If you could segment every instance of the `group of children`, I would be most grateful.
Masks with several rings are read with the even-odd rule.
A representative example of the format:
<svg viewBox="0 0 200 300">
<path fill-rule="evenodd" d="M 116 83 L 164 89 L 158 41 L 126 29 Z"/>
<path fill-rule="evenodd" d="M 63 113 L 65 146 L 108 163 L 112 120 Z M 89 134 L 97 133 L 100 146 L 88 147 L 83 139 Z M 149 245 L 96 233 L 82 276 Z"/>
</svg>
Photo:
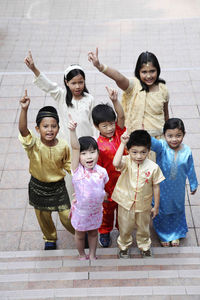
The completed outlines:
<svg viewBox="0 0 200 300">
<path fill-rule="evenodd" d="M 25 63 L 33 72 L 35 76 L 35 84 L 44 91 L 48 93 L 57 101 L 58 113 L 54 107 L 46 106 L 39 110 L 36 119 L 36 130 L 41 137 L 37 137 L 27 128 L 27 114 L 30 101 L 26 90 L 24 97 L 20 100 L 21 110 L 19 121 L 20 140 L 27 153 L 30 162 L 29 169 L 31 176 L 29 184 L 29 202 L 34 208 L 45 242 L 45 250 L 56 249 L 56 230 L 51 215 L 52 211 L 58 211 L 60 219 L 64 227 L 75 236 L 75 241 L 80 260 L 96 260 L 96 250 L 99 230 L 99 244 L 103 247 L 109 247 L 111 242 L 110 233 L 115 225 L 119 232 L 117 241 L 120 258 L 130 258 L 129 249 L 133 241 L 132 234 L 136 226 L 136 242 L 143 256 L 151 256 L 150 220 L 152 215 L 154 228 L 157 233 L 163 247 L 178 246 L 180 238 L 184 238 L 188 230 L 185 215 L 185 191 L 186 179 L 189 179 L 191 194 L 195 193 L 198 185 L 191 151 L 189 147 L 182 143 L 185 133 L 185 129 L 182 120 L 174 118 L 169 119 L 168 108 L 168 92 L 164 80 L 160 79 L 160 67 L 156 56 L 149 52 L 144 52 L 139 56 L 135 69 L 135 77 L 129 79 L 114 69 L 100 63 L 97 48 L 95 52 L 88 52 L 88 58 L 98 70 L 115 81 L 118 87 L 123 90 L 122 103 L 119 102 L 116 90 L 107 87 L 108 94 L 113 105 L 101 104 L 95 105 L 94 100 L 86 88 L 84 70 L 78 65 L 72 65 L 67 68 L 64 74 L 65 90 L 50 80 L 36 68 L 31 53 L 25 58 Z M 85 238 L 87 232 L 89 247 L 89 256 L 85 252 Z M 65 183 L 65 171 L 72 175 Z M 56 138 L 59 131 L 64 139 Z M 73 188 L 75 193 L 70 200 Z M 93 137 L 99 132 L 97 139 Z"/>
</svg>

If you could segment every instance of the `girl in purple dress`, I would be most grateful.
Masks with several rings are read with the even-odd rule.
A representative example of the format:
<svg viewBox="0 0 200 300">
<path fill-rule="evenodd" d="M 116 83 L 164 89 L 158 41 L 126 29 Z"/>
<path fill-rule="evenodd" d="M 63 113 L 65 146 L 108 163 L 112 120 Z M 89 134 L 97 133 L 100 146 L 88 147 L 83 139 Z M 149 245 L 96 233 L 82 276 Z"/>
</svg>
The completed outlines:
<svg viewBox="0 0 200 300">
<path fill-rule="evenodd" d="M 102 215 L 103 207 L 102 205 L 105 195 L 104 187 L 108 180 L 107 170 L 96 164 L 97 162 L 99 153 L 98 146 L 94 138 L 87 136 L 80 137 L 78 141 L 76 134 L 76 129 L 77 123 L 73 121 L 69 114 L 69 120 L 68 127 L 70 131 L 70 139 L 72 151 L 72 160 L 71 164 L 72 174 L 72 180 L 75 192 L 75 199 L 72 203 L 71 216 L 71 223 L 75 230 L 75 241 L 79 254 L 79 259 L 84 260 L 88 259 L 92 260 L 96 259 L 96 252 L 98 233 L 98 228 L 101 226 L 103 213 Z M 84 250 L 85 242 L 85 235 L 88 231 L 89 253 L 89 257 L 87 257 Z"/>
</svg>

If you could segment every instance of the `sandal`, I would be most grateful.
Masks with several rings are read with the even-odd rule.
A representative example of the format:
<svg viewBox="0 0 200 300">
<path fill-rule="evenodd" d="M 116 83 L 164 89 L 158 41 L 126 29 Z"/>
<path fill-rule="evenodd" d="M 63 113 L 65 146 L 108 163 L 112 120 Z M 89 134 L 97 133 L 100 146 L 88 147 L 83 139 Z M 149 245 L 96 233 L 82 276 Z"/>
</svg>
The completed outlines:
<svg viewBox="0 0 200 300">
<path fill-rule="evenodd" d="M 169 247 L 170 246 L 170 242 L 160 241 L 162 247 Z"/>
<path fill-rule="evenodd" d="M 79 256 L 78 258 L 80 261 L 84 261 L 89 259 L 89 257 L 87 256 Z"/>
<path fill-rule="evenodd" d="M 177 247 L 181 244 L 180 243 L 179 239 L 175 239 L 177 240 L 172 240 L 171 242 L 171 246 L 173 247 Z"/>
</svg>

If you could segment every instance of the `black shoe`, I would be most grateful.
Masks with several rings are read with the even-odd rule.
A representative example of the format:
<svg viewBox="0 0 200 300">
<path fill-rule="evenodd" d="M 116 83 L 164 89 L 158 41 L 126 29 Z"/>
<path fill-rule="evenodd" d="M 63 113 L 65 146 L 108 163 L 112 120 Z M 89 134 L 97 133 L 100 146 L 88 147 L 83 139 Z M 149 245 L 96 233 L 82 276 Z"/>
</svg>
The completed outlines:
<svg viewBox="0 0 200 300">
<path fill-rule="evenodd" d="M 118 258 L 126 259 L 130 258 L 130 254 L 128 249 L 124 250 L 120 250 L 118 256 L 120 257 Z"/>
<path fill-rule="evenodd" d="M 44 250 L 55 250 L 56 248 L 56 242 L 45 242 L 45 246 Z"/>
<path fill-rule="evenodd" d="M 152 253 L 151 249 L 149 249 L 145 251 L 143 250 L 141 250 L 141 254 L 143 258 L 148 257 L 152 257 Z"/>
<path fill-rule="evenodd" d="M 105 248 L 110 246 L 111 242 L 110 235 L 110 233 L 105 233 L 107 234 L 100 234 L 99 237 L 99 242 L 100 246 Z"/>
<path fill-rule="evenodd" d="M 88 233 L 86 231 L 85 238 L 85 247 L 83 248 L 88 249 L 89 249 L 88 237 Z"/>
</svg>

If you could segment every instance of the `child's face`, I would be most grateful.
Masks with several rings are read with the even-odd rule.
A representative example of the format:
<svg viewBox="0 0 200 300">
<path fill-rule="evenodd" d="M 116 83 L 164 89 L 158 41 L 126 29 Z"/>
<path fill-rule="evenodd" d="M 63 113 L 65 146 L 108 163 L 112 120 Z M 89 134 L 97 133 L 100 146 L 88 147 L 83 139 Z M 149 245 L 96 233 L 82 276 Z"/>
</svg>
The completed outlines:
<svg viewBox="0 0 200 300">
<path fill-rule="evenodd" d="M 82 95 L 85 85 L 85 81 L 82 75 L 81 76 L 80 74 L 76 76 L 71 79 L 72 80 L 66 81 L 66 83 L 67 85 L 71 91 L 74 98 L 78 98 L 80 97 L 81 99 Z"/>
<path fill-rule="evenodd" d="M 50 146 L 54 145 L 55 144 L 57 133 L 58 135 L 59 128 L 58 124 L 55 118 L 51 117 L 44 117 L 40 123 L 39 127 L 36 126 L 36 129 L 39 134 L 40 134 L 41 140 L 45 145 Z"/>
<path fill-rule="evenodd" d="M 115 127 L 116 129 L 115 121 L 110 121 L 112 122 L 105 121 L 107 122 L 103 122 L 99 124 L 97 128 L 100 132 L 101 135 L 108 138 L 112 138 L 115 133 Z"/>
<path fill-rule="evenodd" d="M 141 68 L 139 73 L 141 81 L 147 85 L 149 87 L 151 87 L 155 82 L 157 78 L 157 70 L 150 61 L 149 63 L 148 61 L 148 64 L 143 64 Z"/>
<path fill-rule="evenodd" d="M 96 164 L 98 160 L 99 153 L 98 152 L 96 148 L 95 150 L 91 148 L 92 149 L 85 150 L 81 152 L 80 153 L 80 161 L 81 165 L 88 169 L 93 169 Z"/>
<path fill-rule="evenodd" d="M 170 148 L 172 148 L 174 150 L 179 150 L 180 147 L 184 137 L 184 134 L 180 129 L 176 128 L 174 129 L 167 129 L 165 133 L 165 138 Z"/>
<path fill-rule="evenodd" d="M 131 160 L 133 161 L 137 164 L 142 164 L 147 157 L 149 153 L 149 151 L 147 147 L 141 146 L 132 146 L 128 151 L 130 155 Z"/>
</svg>

